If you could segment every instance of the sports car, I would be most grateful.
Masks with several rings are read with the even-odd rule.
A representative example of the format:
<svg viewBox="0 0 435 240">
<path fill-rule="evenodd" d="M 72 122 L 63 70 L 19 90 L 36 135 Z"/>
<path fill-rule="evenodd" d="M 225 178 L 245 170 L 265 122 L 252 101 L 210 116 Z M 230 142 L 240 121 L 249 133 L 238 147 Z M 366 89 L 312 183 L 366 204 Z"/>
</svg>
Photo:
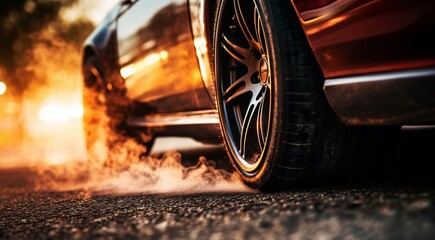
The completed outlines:
<svg viewBox="0 0 435 240">
<path fill-rule="evenodd" d="M 123 138 L 135 139 L 149 148 L 157 136 L 188 136 L 203 142 L 222 142 L 235 170 L 247 185 L 262 190 L 280 190 L 333 179 L 352 174 L 369 163 L 368 173 L 376 171 L 376 163 L 393 156 L 401 125 L 431 125 L 435 120 L 435 1 L 425 0 L 164 0 L 157 1 L 136 0 L 121 0 L 107 15 L 83 44 L 83 67 L 85 122 L 88 150 L 92 153 L 99 130 L 114 132 Z M 110 151 L 114 151 L 120 138 L 109 136 L 104 140 Z M 104 110 L 106 118 L 97 113 Z"/>
</svg>

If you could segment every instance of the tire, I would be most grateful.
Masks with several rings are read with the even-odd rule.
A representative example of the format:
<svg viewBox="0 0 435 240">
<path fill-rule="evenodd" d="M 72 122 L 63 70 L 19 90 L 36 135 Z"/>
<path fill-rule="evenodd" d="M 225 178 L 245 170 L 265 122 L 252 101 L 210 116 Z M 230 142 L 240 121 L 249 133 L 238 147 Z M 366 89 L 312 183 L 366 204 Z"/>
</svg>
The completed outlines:
<svg viewBox="0 0 435 240">
<path fill-rule="evenodd" d="M 85 144 L 88 158 L 93 164 L 97 164 L 114 168 L 123 168 L 128 166 L 129 162 L 139 160 L 138 152 L 140 151 L 140 155 L 148 152 L 154 142 L 154 138 L 148 138 L 146 143 L 138 138 L 144 135 L 130 129 L 126 126 L 127 106 L 120 107 L 121 102 L 125 102 L 119 94 L 114 93 L 108 94 L 105 84 L 98 66 L 97 60 L 94 56 L 90 56 L 85 61 L 83 65 L 83 79 L 84 83 L 83 92 L 83 97 L 84 115 L 83 122 L 85 137 Z M 141 145 L 144 148 L 138 149 Z"/>
<path fill-rule="evenodd" d="M 316 183 L 339 176 L 353 175 L 353 170 L 366 160 L 360 159 L 361 155 L 367 156 L 371 151 L 367 150 L 371 144 L 367 132 L 375 131 L 378 138 L 391 137 L 391 133 L 398 133 L 397 129 L 367 129 L 343 126 L 329 106 L 323 92 L 324 79 L 290 1 L 286 0 L 221 0 L 217 7 L 213 36 L 214 72 L 217 105 L 225 148 L 234 167 L 245 183 L 254 188 L 269 191 L 279 190 Z M 378 151 L 368 157 L 381 156 Z"/>
</svg>

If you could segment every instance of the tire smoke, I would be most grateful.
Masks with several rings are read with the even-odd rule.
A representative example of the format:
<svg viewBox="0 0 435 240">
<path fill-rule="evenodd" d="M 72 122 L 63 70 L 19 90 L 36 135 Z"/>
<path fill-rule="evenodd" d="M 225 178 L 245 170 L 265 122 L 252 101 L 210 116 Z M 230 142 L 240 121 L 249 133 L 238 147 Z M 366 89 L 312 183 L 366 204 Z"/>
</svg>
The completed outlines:
<svg viewBox="0 0 435 240">
<path fill-rule="evenodd" d="M 196 165 L 188 167 L 182 164 L 182 154 L 175 152 L 168 152 L 159 157 L 144 155 L 149 150 L 135 139 L 113 131 L 105 106 L 99 105 L 92 107 L 92 101 L 86 102 L 90 95 L 95 95 L 93 104 L 105 103 L 103 95 L 93 92 L 85 98 L 85 103 L 82 103 L 82 82 L 80 74 L 80 55 L 77 50 L 56 36 L 55 32 L 49 31 L 40 35 L 34 40 L 38 42 L 30 54 L 32 60 L 25 69 L 28 75 L 36 79 L 24 96 L 22 113 L 25 135 L 21 148 L 21 158 L 28 160 L 26 166 L 30 166 L 36 171 L 37 175 L 34 185 L 34 191 L 78 191 L 91 194 L 180 193 L 212 192 L 221 191 L 227 192 L 250 191 L 235 174 L 216 167 L 216 162 L 200 156 Z M 51 111 L 44 111 L 45 118 L 38 118 L 38 113 L 49 103 L 59 107 L 50 109 L 74 109 L 67 107 L 63 108 L 58 106 L 84 105 L 84 120 L 90 115 L 90 120 L 95 123 L 86 123 L 87 129 L 84 133 L 81 118 L 67 118 L 63 115 L 80 116 L 77 114 L 67 113 L 59 115 L 59 111 L 50 116 Z M 85 154 L 85 145 L 88 145 L 89 153 Z"/>
</svg>

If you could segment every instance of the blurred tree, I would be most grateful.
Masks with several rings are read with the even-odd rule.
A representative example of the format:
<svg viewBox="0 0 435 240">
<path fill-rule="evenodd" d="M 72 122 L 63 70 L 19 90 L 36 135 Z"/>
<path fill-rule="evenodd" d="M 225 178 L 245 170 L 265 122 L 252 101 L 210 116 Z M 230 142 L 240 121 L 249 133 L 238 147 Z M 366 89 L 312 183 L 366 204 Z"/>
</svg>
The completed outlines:
<svg viewBox="0 0 435 240">
<path fill-rule="evenodd" d="M 60 16 L 62 8 L 70 7 L 78 1 L 76 0 L 15 0 L 13 1 L 2 1 L 0 4 L 0 69 L 3 68 L 5 72 L 2 76 L 8 76 L 5 80 L 15 91 L 18 94 L 22 93 L 28 85 L 29 81 L 24 78 L 15 75 L 17 69 L 22 68 L 25 63 L 28 52 L 33 48 L 35 36 L 40 32 L 49 27 L 53 28 L 61 39 L 75 46 L 79 52 L 81 43 L 92 30 L 94 26 L 89 20 L 83 19 L 73 22 L 64 22 Z"/>
</svg>

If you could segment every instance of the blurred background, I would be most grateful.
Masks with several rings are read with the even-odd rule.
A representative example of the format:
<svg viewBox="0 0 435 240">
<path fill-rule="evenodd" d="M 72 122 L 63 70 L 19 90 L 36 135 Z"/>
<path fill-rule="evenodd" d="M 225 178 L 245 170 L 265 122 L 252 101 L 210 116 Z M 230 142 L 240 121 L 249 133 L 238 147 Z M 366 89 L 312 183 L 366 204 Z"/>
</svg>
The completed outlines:
<svg viewBox="0 0 435 240">
<path fill-rule="evenodd" d="M 81 101 L 81 75 L 80 71 L 81 45 L 87 36 L 91 33 L 95 26 L 114 5 L 118 0 L 16 0 L 12 1 L 1 1 L 0 7 L 0 168 L 12 168 L 26 166 L 35 166 L 39 164 L 59 164 L 69 161 L 79 161 L 85 159 L 85 154 L 81 120 L 83 113 Z"/>
</svg>

